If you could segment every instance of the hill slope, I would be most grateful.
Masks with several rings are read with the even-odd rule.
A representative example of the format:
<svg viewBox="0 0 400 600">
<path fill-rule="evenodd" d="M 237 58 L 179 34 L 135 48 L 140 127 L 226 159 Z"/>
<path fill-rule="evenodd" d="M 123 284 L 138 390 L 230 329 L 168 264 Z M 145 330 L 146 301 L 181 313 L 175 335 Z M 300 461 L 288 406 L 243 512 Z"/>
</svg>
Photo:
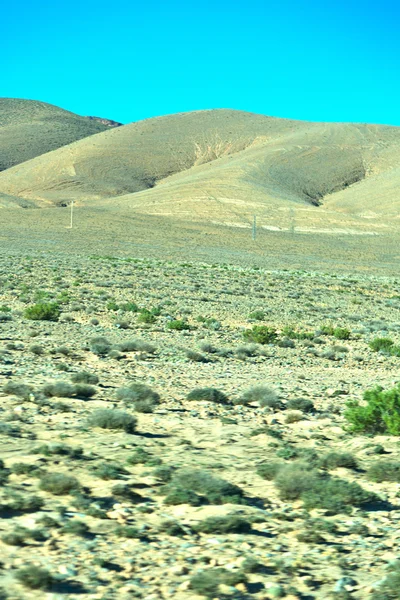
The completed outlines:
<svg viewBox="0 0 400 600">
<path fill-rule="evenodd" d="M 106 119 L 83 117 L 55 106 L 41 102 L 30 100 L 6 98 L 0 98 L 0 171 L 66 145 L 83 138 L 103 131 L 117 124 Z"/>
<path fill-rule="evenodd" d="M 253 214 L 257 214 L 266 228 L 291 228 L 295 218 L 296 226 L 305 229 L 309 226 L 355 228 L 363 230 L 386 227 L 387 214 L 393 215 L 399 207 L 397 192 L 400 181 L 400 128 L 360 124 L 312 123 L 279 119 L 232 110 L 210 110 L 166 116 L 134 123 L 84 139 L 15 167 L 0 174 L 0 205 L 28 205 L 32 202 L 39 206 L 66 205 L 72 198 L 79 203 L 95 203 L 99 208 L 156 215 L 170 216 L 186 220 L 209 220 L 226 224 L 248 226 Z"/>
</svg>

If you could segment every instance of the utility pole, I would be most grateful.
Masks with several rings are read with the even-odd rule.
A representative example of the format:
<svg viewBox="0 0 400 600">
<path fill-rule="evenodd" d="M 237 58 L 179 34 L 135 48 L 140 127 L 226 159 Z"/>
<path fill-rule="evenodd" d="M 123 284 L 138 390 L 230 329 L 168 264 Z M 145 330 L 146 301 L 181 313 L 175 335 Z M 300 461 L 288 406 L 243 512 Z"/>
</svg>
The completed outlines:
<svg viewBox="0 0 400 600">
<path fill-rule="evenodd" d="M 71 207 L 70 220 L 70 227 L 72 230 L 73 224 L 73 210 L 74 202 L 72 199 L 71 203 Z"/>
<path fill-rule="evenodd" d="M 256 215 L 254 215 L 253 218 L 252 235 L 252 240 L 255 241 L 256 237 Z"/>
<path fill-rule="evenodd" d="M 289 227 L 289 231 L 292 235 L 295 234 L 295 225 L 296 227 L 295 218 L 295 212 L 293 208 L 292 207 L 289 211 L 290 219 Z"/>
</svg>

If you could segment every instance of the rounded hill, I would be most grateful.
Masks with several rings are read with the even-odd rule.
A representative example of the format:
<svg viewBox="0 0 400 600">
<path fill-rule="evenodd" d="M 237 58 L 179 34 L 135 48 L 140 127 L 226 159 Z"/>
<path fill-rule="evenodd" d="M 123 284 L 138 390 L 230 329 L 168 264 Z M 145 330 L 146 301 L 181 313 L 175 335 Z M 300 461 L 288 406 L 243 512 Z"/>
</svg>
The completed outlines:
<svg viewBox="0 0 400 600">
<path fill-rule="evenodd" d="M 81 139 L 106 130 L 110 127 L 105 120 L 83 117 L 50 104 L 32 100 L 9 98 L 0 98 L 0 172 L 13 166 Z"/>
</svg>

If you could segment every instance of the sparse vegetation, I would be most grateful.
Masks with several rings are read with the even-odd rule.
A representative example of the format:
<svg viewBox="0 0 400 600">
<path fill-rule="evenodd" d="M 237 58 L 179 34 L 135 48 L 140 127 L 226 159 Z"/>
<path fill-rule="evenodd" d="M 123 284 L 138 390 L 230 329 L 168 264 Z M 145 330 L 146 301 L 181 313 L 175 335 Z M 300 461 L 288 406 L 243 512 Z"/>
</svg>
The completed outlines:
<svg viewBox="0 0 400 600">
<path fill-rule="evenodd" d="M 27 260 L 21 253 L 0 270 L 0 303 L 13 320 L 1 322 L 0 370 L 2 403 L 0 435 L 5 451 L 0 466 L 0 512 L 5 556 L 35 557 L 34 565 L 55 574 L 48 590 L 24 590 L 15 578 L 15 590 L 5 570 L 1 585 L 15 595 L 79 595 L 84 600 L 91 594 L 173 596 L 238 597 L 314 597 L 319 600 L 343 594 L 332 591 L 345 576 L 360 582 L 346 595 L 362 595 L 364 582 L 380 582 L 371 593 L 395 597 L 392 584 L 397 569 L 387 568 L 383 556 L 396 548 L 385 544 L 395 533 L 400 475 L 397 436 L 397 358 L 382 347 L 376 353 L 369 345 L 374 338 L 389 338 L 396 347 L 399 336 L 397 282 L 360 276 L 355 283 L 349 276 L 260 269 L 232 265 L 180 264 L 122 256 L 85 259 L 72 252 L 66 260 L 38 253 Z M 58 322 L 28 320 L 23 313 L 35 303 L 57 303 L 63 309 Z M 254 324 L 274 332 L 267 343 L 243 338 L 244 328 L 251 332 Z M 210 595 L 189 583 L 200 574 L 211 574 Z M 191 328 L 168 332 L 168 323 L 177 318 Z M 137 322 L 143 306 L 156 322 Z M 222 569 L 233 577 L 234 585 L 214 575 Z M 362 392 L 377 383 L 383 385 L 371 398 Z M 333 332 L 344 328 L 345 346 Z M 370 436 L 379 434 L 378 445 Z M 357 409 L 348 419 L 349 408 Z"/>
</svg>

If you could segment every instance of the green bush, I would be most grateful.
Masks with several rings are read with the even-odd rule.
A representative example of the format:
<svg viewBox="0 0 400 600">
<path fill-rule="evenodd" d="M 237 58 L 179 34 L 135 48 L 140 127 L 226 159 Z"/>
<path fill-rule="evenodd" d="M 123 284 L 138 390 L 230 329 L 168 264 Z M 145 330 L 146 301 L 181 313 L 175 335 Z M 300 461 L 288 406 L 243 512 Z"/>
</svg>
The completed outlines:
<svg viewBox="0 0 400 600">
<path fill-rule="evenodd" d="M 285 466 L 285 463 L 281 462 L 268 462 L 258 465 L 256 471 L 258 475 L 264 479 L 269 481 L 274 479 L 281 468 Z"/>
<path fill-rule="evenodd" d="M 390 353 L 392 346 L 393 348 L 394 342 L 389 338 L 374 338 L 371 342 L 370 340 L 369 346 L 373 351 L 377 352 L 381 352 Z"/>
<path fill-rule="evenodd" d="M 376 495 L 365 490 L 357 483 L 330 477 L 315 470 L 302 463 L 292 463 L 279 470 L 274 480 L 282 499 L 287 500 L 302 499 L 305 509 L 323 509 L 328 511 L 332 514 L 343 512 L 349 512 L 353 506 L 362 506 L 367 503 L 379 500 Z"/>
<path fill-rule="evenodd" d="M 137 418 L 123 411 L 112 409 L 100 409 L 91 414 L 88 419 L 89 425 L 105 429 L 118 430 L 124 430 L 126 433 L 131 434 L 135 432 L 137 423 Z"/>
<path fill-rule="evenodd" d="M 45 569 L 38 567 L 34 565 L 29 565 L 16 571 L 15 578 L 24 586 L 30 589 L 49 590 L 54 582 L 54 580 L 50 572 Z"/>
<path fill-rule="evenodd" d="M 123 311 L 124 312 L 138 312 L 139 310 L 139 308 L 136 303 L 132 302 L 127 302 L 119 305 L 119 310 Z"/>
<path fill-rule="evenodd" d="M 209 517 L 193 525 L 193 529 L 198 532 L 209 534 L 220 534 L 224 535 L 230 533 L 248 533 L 252 531 L 252 523 L 242 517 L 232 514 L 233 515 Z"/>
<path fill-rule="evenodd" d="M 7 501 L 6 506 L 8 510 L 19 512 L 35 512 L 39 510 L 45 505 L 44 499 L 36 495 L 24 495 L 16 493 L 12 493 L 7 495 Z"/>
<path fill-rule="evenodd" d="M 334 478 L 325 479 L 321 478 L 315 480 L 310 488 L 302 493 L 301 498 L 306 509 L 313 509 L 315 508 L 327 510 L 332 514 L 343 512 L 349 512 L 353 506 L 361 506 L 370 502 L 377 501 L 378 497 L 374 494 L 365 490 L 358 483 Z"/>
<path fill-rule="evenodd" d="M 219 505 L 220 504 L 230 503 L 243 504 L 244 491 L 238 486 L 230 483 L 221 478 L 216 477 L 203 470 L 191 469 L 182 469 L 175 474 L 171 482 L 171 488 L 176 487 L 194 492 L 206 498 L 208 502 Z"/>
<path fill-rule="evenodd" d="M 137 527 L 133 526 L 119 525 L 121 526 L 117 526 L 114 530 L 114 534 L 118 537 L 130 539 L 142 539 L 145 537 L 144 533 L 140 531 Z"/>
<path fill-rule="evenodd" d="M 234 586 L 240 583 L 247 584 L 247 577 L 243 572 L 239 571 L 228 570 L 223 568 L 213 568 L 201 571 L 193 576 L 190 581 L 190 589 L 196 593 L 210 599 L 216 597 L 220 597 L 218 589 L 221 584 L 229 586 Z"/>
<path fill-rule="evenodd" d="M 334 329 L 333 334 L 334 337 L 339 340 L 348 340 L 350 337 L 351 333 L 349 329 L 341 327 L 338 327 Z"/>
<path fill-rule="evenodd" d="M 367 477 L 371 480 L 379 483 L 385 481 L 396 482 L 400 483 L 400 463 L 395 461 L 387 460 L 381 460 L 371 465 L 367 471 Z"/>
<path fill-rule="evenodd" d="M 318 472 L 309 469 L 308 465 L 300 463 L 292 463 L 285 466 L 278 470 L 274 480 L 275 484 L 278 489 L 280 496 L 283 500 L 294 500 L 298 499 L 306 492 L 314 486 L 320 477 Z"/>
<path fill-rule="evenodd" d="M 124 478 L 124 476 L 129 474 L 127 470 L 120 465 L 116 463 L 104 463 L 96 466 L 92 471 L 94 475 L 104 480 L 108 480 L 119 479 Z"/>
<path fill-rule="evenodd" d="M 192 401 L 207 401 L 216 403 L 221 404 L 229 404 L 229 399 L 225 394 L 214 388 L 194 388 L 187 396 L 187 400 Z"/>
<path fill-rule="evenodd" d="M 278 336 L 276 329 L 274 327 L 261 325 L 256 325 L 252 327 L 252 329 L 247 330 L 242 334 L 245 340 L 261 344 L 273 344 L 277 342 Z"/>
<path fill-rule="evenodd" d="M 76 384 L 74 387 L 74 395 L 76 398 L 83 399 L 87 399 L 93 397 L 97 392 L 97 391 L 93 386 L 86 384 Z"/>
<path fill-rule="evenodd" d="M 345 453 L 331 452 L 321 457 L 319 461 L 318 466 L 323 469 L 334 469 L 339 467 L 352 469 L 356 469 L 358 465 L 355 457 L 350 453 Z"/>
<path fill-rule="evenodd" d="M 172 519 L 168 519 L 159 524 L 158 531 L 171 536 L 183 536 L 186 532 L 178 522 Z"/>
<path fill-rule="evenodd" d="M 186 489 L 181 487 L 171 487 L 167 495 L 164 499 L 164 504 L 170 506 L 174 506 L 183 504 L 187 504 L 193 506 L 200 506 L 203 502 L 201 497 L 197 494 L 191 490 Z"/>
<path fill-rule="evenodd" d="M 152 312 L 147 309 L 142 309 L 139 314 L 138 318 L 138 322 L 142 323 L 151 324 L 155 323 L 156 321 L 156 317 Z"/>
<path fill-rule="evenodd" d="M 190 330 L 191 326 L 187 323 L 187 321 L 179 319 L 174 320 L 170 321 L 167 324 L 167 328 L 171 330 L 183 331 L 184 330 Z"/>
<path fill-rule="evenodd" d="M 120 501 L 128 501 L 134 503 L 143 502 L 144 498 L 138 493 L 131 489 L 130 485 L 124 484 L 117 484 L 112 487 L 112 494 Z"/>
<path fill-rule="evenodd" d="M 25 310 L 24 315 L 27 319 L 33 320 L 50 321 L 58 321 L 59 317 L 61 313 L 58 303 L 39 303 L 29 307 Z"/>
<path fill-rule="evenodd" d="M 49 492 L 55 495 L 64 495 L 80 489 L 80 485 L 78 480 L 74 476 L 67 475 L 60 473 L 48 473 L 43 476 L 40 480 L 39 486 L 41 490 Z"/>
<path fill-rule="evenodd" d="M 265 319 L 265 312 L 261 310 L 258 310 L 251 312 L 248 317 L 249 319 L 261 321 Z"/>
<path fill-rule="evenodd" d="M 383 434 L 400 435 L 400 385 L 389 390 L 385 390 L 380 386 L 366 391 L 363 396 L 364 404 L 361 404 L 356 400 L 348 402 L 344 416 L 348 423 L 348 430 L 355 433 Z"/>
<path fill-rule="evenodd" d="M 127 463 L 131 465 L 144 464 L 148 462 L 152 457 L 152 456 L 149 452 L 144 449 L 140 447 L 136 449 L 134 453 L 127 458 Z"/>
<path fill-rule="evenodd" d="M 118 311 L 119 309 L 119 308 L 118 304 L 113 301 L 111 301 L 106 304 L 106 309 L 112 311 Z"/>
<path fill-rule="evenodd" d="M 298 331 L 293 327 L 288 325 L 288 326 L 283 327 L 281 334 L 286 337 L 292 340 L 296 339 L 297 340 L 312 340 L 315 336 L 316 335 L 312 332 Z"/>
<path fill-rule="evenodd" d="M 83 454 L 83 449 L 80 447 L 73 447 L 63 443 L 55 442 L 46 444 L 45 444 L 36 448 L 31 451 L 35 454 L 42 454 L 46 456 L 52 456 L 56 455 L 63 456 L 67 456 L 74 459 L 78 459 L 82 458 Z M 35 465 L 33 465 L 36 469 Z"/>
<path fill-rule="evenodd" d="M 77 519 L 71 519 L 65 523 L 61 530 L 62 534 L 63 533 L 80 536 L 85 537 L 90 531 L 89 527 L 84 522 Z"/>
</svg>

